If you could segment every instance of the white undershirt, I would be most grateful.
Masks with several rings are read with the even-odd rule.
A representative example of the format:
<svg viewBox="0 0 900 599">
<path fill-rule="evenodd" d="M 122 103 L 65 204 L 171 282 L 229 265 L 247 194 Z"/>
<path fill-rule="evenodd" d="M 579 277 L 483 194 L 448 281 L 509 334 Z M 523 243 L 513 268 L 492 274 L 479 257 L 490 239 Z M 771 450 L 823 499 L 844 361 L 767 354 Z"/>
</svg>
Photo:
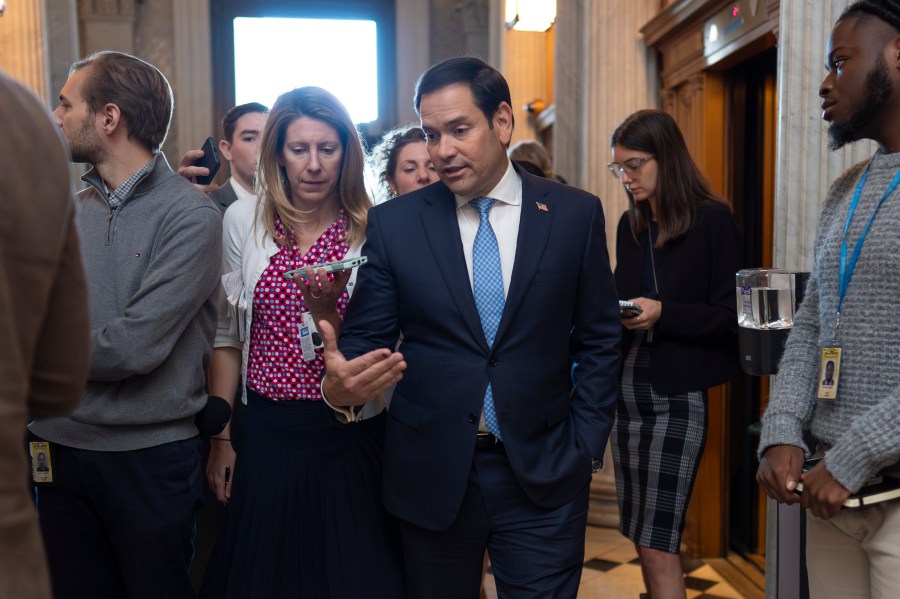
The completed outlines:
<svg viewBox="0 0 900 599">
<path fill-rule="evenodd" d="M 505 297 L 508 293 L 515 259 L 522 204 L 522 181 L 509 161 L 506 172 L 495 188 L 486 196 L 496 200 L 489 213 L 489 219 L 498 243 Z M 480 219 L 478 210 L 467 202 L 472 199 L 455 196 L 458 222 L 470 284 L 473 285 L 473 246 Z"/>
<path fill-rule="evenodd" d="M 239 183 L 238 183 L 234 177 L 230 177 L 228 181 L 230 184 L 236 195 L 238 200 L 246 198 L 251 198 L 256 200 L 256 194 L 249 192 Z"/>
</svg>

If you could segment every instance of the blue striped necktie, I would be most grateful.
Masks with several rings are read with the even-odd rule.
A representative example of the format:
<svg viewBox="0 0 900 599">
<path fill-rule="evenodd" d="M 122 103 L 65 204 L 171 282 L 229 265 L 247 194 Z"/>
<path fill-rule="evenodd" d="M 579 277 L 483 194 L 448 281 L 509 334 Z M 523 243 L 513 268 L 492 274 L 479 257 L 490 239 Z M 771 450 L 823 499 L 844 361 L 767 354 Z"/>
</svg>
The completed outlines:
<svg viewBox="0 0 900 599">
<path fill-rule="evenodd" d="M 472 199 L 469 203 L 479 211 L 480 220 L 473 246 L 473 287 L 475 301 L 484 334 L 489 347 L 493 345 L 504 307 L 505 301 L 501 266 L 498 243 L 488 218 L 490 209 L 496 200 L 485 197 Z M 484 399 L 484 418 L 487 428 L 499 439 L 501 438 L 493 401 L 492 389 L 489 382 Z"/>
</svg>

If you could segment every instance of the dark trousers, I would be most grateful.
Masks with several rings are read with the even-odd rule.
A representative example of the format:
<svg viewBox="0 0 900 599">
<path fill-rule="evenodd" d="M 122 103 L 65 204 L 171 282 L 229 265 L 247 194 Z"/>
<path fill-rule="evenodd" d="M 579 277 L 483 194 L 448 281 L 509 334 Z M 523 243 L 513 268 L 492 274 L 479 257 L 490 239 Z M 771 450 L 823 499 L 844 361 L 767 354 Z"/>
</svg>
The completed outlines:
<svg viewBox="0 0 900 599">
<path fill-rule="evenodd" d="M 203 484 L 203 506 L 196 512 L 196 524 L 194 544 L 194 558 L 191 564 L 191 578 L 195 590 L 199 591 L 219 532 L 224 526 L 227 519 L 227 507 L 219 502 L 206 480 L 206 469 L 211 443 L 224 442 L 204 439 L 203 444 L 202 474 Z M 233 448 L 237 452 L 240 448 L 242 400 L 243 386 L 239 384 L 232 405 L 232 415 L 230 421 L 230 437 Z"/>
<path fill-rule="evenodd" d="M 401 520 L 408 593 L 411 599 L 476 599 L 479 595 L 484 549 L 488 549 L 499 598 L 576 598 L 583 565 L 585 531 L 587 522 L 589 482 L 586 473 L 584 489 L 571 501 L 556 509 L 543 509 L 530 501 L 519 486 L 502 447 L 489 450 L 476 450 L 468 485 L 459 514 L 449 530 L 436 532 L 427 530 Z"/>
<path fill-rule="evenodd" d="M 37 488 L 37 507 L 55 595 L 56 599 L 185 599 L 194 597 L 189 571 L 193 548 L 194 514 L 202 501 L 201 462 L 201 439 L 193 438 L 140 450 L 121 452 L 98 452 L 55 445 L 54 465 L 56 485 Z"/>
</svg>

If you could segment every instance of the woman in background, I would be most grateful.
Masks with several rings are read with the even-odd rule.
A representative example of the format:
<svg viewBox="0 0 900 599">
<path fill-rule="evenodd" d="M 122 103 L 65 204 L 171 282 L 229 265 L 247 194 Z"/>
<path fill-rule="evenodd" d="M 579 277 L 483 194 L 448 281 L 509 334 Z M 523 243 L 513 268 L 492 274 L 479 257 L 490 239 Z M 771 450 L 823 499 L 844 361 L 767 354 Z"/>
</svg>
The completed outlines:
<svg viewBox="0 0 900 599">
<path fill-rule="evenodd" d="M 384 134 L 380 142 L 373 148 L 370 159 L 370 165 L 377 179 L 377 185 L 373 195 L 376 204 L 431 184 L 438 180 L 438 176 L 426 149 L 426 140 L 423 132 L 419 127 L 410 126 L 392 130 Z"/>
<path fill-rule="evenodd" d="M 623 183 L 630 205 L 618 224 L 615 279 L 620 298 L 633 300 L 643 311 L 637 316 L 623 317 L 623 367 L 620 398 L 612 437 L 621 533 L 635 543 L 648 593 L 654 599 L 685 598 L 685 590 L 679 556 L 685 513 L 706 439 L 707 411 L 706 389 L 728 381 L 738 373 L 737 325 L 734 276 L 740 265 L 740 241 L 730 208 L 714 194 L 691 158 L 682 135 L 671 116 L 659 110 L 643 110 L 630 115 L 612 134 L 613 161 L 608 168 Z"/>
<path fill-rule="evenodd" d="M 370 203 L 363 184 L 363 154 L 358 134 L 344 106 L 329 91 L 308 86 L 280 95 L 271 111 L 261 138 L 258 171 L 258 203 L 252 197 L 232 203 L 224 216 L 224 283 L 227 305 L 222 307 L 209 378 L 210 393 L 232 399 L 241 373 L 246 383 L 240 452 L 236 455 L 229 442 L 229 428 L 213 440 L 207 475 L 219 500 L 229 502 L 228 518 L 211 560 L 200 596 L 209 598 L 292 597 L 341 599 L 351 597 L 404 598 L 396 524 L 387 514 L 381 499 L 381 460 L 384 432 L 383 401 L 368 404 L 358 413 L 337 414 L 322 401 L 320 382 L 324 365 L 321 347 L 316 346 L 315 324 L 323 319 L 339 330 L 354 282 L 350 270 L 331 275 L 311 270 L 318 264 L 360 255 Z M 306 276 L 283 276 L 294 269 L 305 269 Z"/>
<path fill-rule="evenodd" d="M 509 158 L 517 162 L 530 173 L 539 176 L 549 179 L 554 179 L 552 161 L 547 151 L 541 143 L 535 140 L 521 140 L 508 149 Z"/>
</svg>

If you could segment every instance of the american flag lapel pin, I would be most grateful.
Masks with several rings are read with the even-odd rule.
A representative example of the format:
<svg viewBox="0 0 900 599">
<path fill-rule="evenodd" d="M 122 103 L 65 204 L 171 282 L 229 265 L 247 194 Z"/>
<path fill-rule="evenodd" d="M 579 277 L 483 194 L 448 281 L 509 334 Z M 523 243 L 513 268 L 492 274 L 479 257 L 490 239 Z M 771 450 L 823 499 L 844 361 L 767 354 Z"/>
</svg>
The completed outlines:
<svg viewBox="0 0 900 599">
<path fill-rule="evenodd" d="M 547 204 L 540 202 L 536 202 L 537 209 L 542 212 L 548 212 L 549 214 L 549 209 L 547 205 Z"/>
</svg>

